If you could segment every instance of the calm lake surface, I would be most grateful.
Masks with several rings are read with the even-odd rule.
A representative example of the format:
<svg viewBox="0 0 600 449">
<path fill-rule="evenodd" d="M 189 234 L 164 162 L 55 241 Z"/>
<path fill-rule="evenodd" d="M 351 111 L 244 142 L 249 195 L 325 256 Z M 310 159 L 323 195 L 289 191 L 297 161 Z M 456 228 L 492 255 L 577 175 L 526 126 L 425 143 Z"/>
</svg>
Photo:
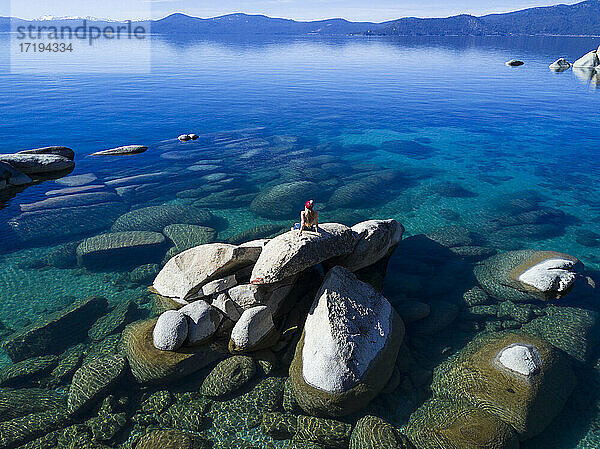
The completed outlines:
<svg viewBox="0 0 600 449">
<path fill-rule="evenodd" d="M 77 267 L 73 250 L 82 239 L 107 232 L 118 217 L 131 210 L 166 204 L 209 209 L 214 217 L 207 225 L 216 230 L 216 241 L 226 241 L 254 227 L 253 237 L 266 237 L 292 225 L 308 196 L 315 197 L 321 222 L 336 221 L 351 225 L 370 218 L 395 218 L 406 227 L 406 237 L 453 226 L 472 237 L 470 246 L 500 251 L 531 248 L 564 252 L 579 258 L 591 274 L 600 271 L 600 87 L 590 73 L 549 71 L 548 65 L 562 56 L 571 62 L 599 45 L 599 39 L 546 37 L 389 39 L 354 37 L 326 39 L 315 37 L 244 40 L 215 40 L 154 37 L 142 42 L 122 42 L 108 49 L 125 57 L 121 71 L 80 70 L 88 61 L 75 53 L 59 62 L 60 73 L 11 73 L 9 61 L 0 58 L 0 154 L 52 145 L 74 148 L 76 167 L 69 176 L 90 174 L 90 192 L 106 192 L 101 212 L 79 213 L 82 207 L 97 208 L 95 199 L 29 206 L 70 192 L 54 192 L 80 183 L 52 179 L 30 187 L 3 202 L 0 211 L 0 338 L 89 295 L 105 296 L 112 306 L 131 300 L 149 317 L 152 299 L 147 290 L 152 281 L 129 279 L 135 266 L 161 262 L 162 256 L 130 266 L 120 259 L 100 271 Z M 587 392 L 575 394 L 547 433 L 521 444 L 522 448 L 591 448 L 600 446 L 596 375 L 596 353 L 580 366 Z M 403 276 L 407 260 L 391 260 L 384 293 L 394 303 L 397 298 L 456 302 L 453 295 L 474 286 L 451 269 L 439 270 L 447 288 L 422 294 Z M 408 404 L 400 393 L 377 404 L 381 416 L 401 428 L 420 400 Z M 113 159 L 89 157 L 92 152 L 129 144 L 141 144 L 150 147 L 144 154 Z M 470 337 L 457 338 L 461 314 L 438 345 L 446 356 L 460 349 Z M 286 447 L 250 427 L 235 434 L 258 447 Z M 218 423 L 204 432 L 220 447 L 233 446 L 232 431 L 219 430 Z M 282 196 L 257 204 L 254 198 L 269 188 L 290 183 Z M 133 73 L 145 54 L 151 54 L 150 70 Z M 176 139 L 182 133 L 198 133 L 199 140 L 183 143 Z M 0 36 L 0 55 L 8 53 L 9 36 Z M 432 370 L 443 358 L 430 357 L 422 366 Z M 516 57 L 526 65 L 513 69 L 503 63 Z M 5 354 L 0 353 L 0 366 L 12 363 Z M 600 307 L 588 301 L 585 307 L 595 313 Z M 30 209 L 44 211 L 33 217 L 23 214 Z M 465 261 L 461 274 L 477 259 Z M 567 296 L 560 304 L 578 301 Z"/>
</svg>

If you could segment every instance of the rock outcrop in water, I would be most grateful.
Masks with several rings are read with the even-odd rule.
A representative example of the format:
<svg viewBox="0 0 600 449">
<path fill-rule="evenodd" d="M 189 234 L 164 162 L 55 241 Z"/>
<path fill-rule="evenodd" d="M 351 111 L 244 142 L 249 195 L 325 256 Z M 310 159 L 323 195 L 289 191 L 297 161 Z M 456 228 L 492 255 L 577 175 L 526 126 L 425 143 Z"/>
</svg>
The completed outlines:
<svg viewBox="0 0 600 449">
<path fill-rule="evenodd" d="M 381 391 L 389 379 L 404 335 L 404 324 L 388 301 L 369 285 L 359 281 L 346 269 L 336 266 L 328 274 L 311 308 L 290 369 L 290 375 L 295 398 L 304 411 L 312 415 L 323 416 L 344 416 L 362 408 Z"/>
<path fill-rule="evenodd" d="M 573 67 L 576 68 L 594 69 L 596 67 L 600 65 L 600 59 L 597 50 L 593 50 L 588 53 L 577 60 L 573 63 Z"/>
<path fill-rule="evenodd" d="M 148 147 L 140 145 L 128 145 L 106 150 L 96 152 L 91 154 L 91 156 L 110 156 L 129 155 L 133 155 L 142 153 L 146 151 Z"/>
</svg>

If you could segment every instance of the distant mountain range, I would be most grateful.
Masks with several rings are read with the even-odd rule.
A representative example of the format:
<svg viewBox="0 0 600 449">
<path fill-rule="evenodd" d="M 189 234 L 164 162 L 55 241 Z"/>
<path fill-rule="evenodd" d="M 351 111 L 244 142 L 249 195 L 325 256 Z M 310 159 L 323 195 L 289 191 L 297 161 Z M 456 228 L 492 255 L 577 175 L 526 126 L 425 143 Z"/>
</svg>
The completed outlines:
<svg viewBox="0 0 600 449">
<path fill-rule="evenodd" d="M 233 14 L 205 19 L 189 16 L 179 13 L 173 14 L 159 20 L 151 21 L 151 33 L 164 35 L 187 34 L 212 36 L 227 35 L 349 35 L 388 36 L 445 36 L 456 35 L 460 36 L 505 35 L 600 35 L 600 0 L 587 0 L 577 4 L 532 8 L 514 12 L 481 16 L 461 15 L 444 18 L 404 18 L 383 23 L 361 22 L 352 22 L 342 19 L 332 19 L 306 22 L 287 19 L 273 18 L 262 15 Z M 17 25 L 64 26 L 76 26 L 81 23 L 81 19 L 45 17 L 41 20 L 28 21 L 0 16 L 0 32 L 6 32 Z M 88 25 L 107 26 L 115 24 L 105 18 L 97 21 L 88 20 Z"/>
</svg>

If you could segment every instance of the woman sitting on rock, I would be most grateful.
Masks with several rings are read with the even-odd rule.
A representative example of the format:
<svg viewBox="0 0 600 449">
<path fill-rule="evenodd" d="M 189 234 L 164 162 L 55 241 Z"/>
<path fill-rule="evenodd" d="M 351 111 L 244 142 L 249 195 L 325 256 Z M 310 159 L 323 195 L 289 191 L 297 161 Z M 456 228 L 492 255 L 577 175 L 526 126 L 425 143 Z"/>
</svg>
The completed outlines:
<svg viewBox="0 0 600 449">
<path fill-rule="evenodd" d="M 299 230 L 299 236 L 301 236 L 304 230 L 310 231 L 319 232 L 318 227 L 318 212 L 314 210 L 314 202 L 312 199 L 305 202 L 305 208 L 300 214 L 301 219 L 300 223 L 296 223 L 292 230 Z"/>
</svg>

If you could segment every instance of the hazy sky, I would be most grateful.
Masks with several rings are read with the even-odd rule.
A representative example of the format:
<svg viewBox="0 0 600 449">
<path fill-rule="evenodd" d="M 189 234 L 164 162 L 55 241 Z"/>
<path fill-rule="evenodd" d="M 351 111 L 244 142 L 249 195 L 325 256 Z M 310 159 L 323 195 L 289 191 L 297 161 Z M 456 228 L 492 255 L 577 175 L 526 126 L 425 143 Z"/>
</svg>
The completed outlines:
<svg viewBox="0 0 600 449">
<path fill-rule="evenodd" d="M 9 12 L 0 6 L 0 15 L 10 15 L 28 19 L 40 17 L 44 15 L 65 16 L 90 16 L 117 19 L 136 19 L 161 18 L 174 12 L 182 12 L 186 14 L 201 17 L 210 17 L 237 12 L 251 13 L 302 20 L 309 20 L 338 17 L 356 21 L 385 21 L 407 16 L 430 17 L 441 17 L 464 13 L 479 15 L 495 12 L 504 12 L 531 7 L 563 3 L 573 4 L 578 1 L 528 0 L 347 0 L 104 0 L 100 1 L 80 0 L 12 0 Z"/>
</svg>

